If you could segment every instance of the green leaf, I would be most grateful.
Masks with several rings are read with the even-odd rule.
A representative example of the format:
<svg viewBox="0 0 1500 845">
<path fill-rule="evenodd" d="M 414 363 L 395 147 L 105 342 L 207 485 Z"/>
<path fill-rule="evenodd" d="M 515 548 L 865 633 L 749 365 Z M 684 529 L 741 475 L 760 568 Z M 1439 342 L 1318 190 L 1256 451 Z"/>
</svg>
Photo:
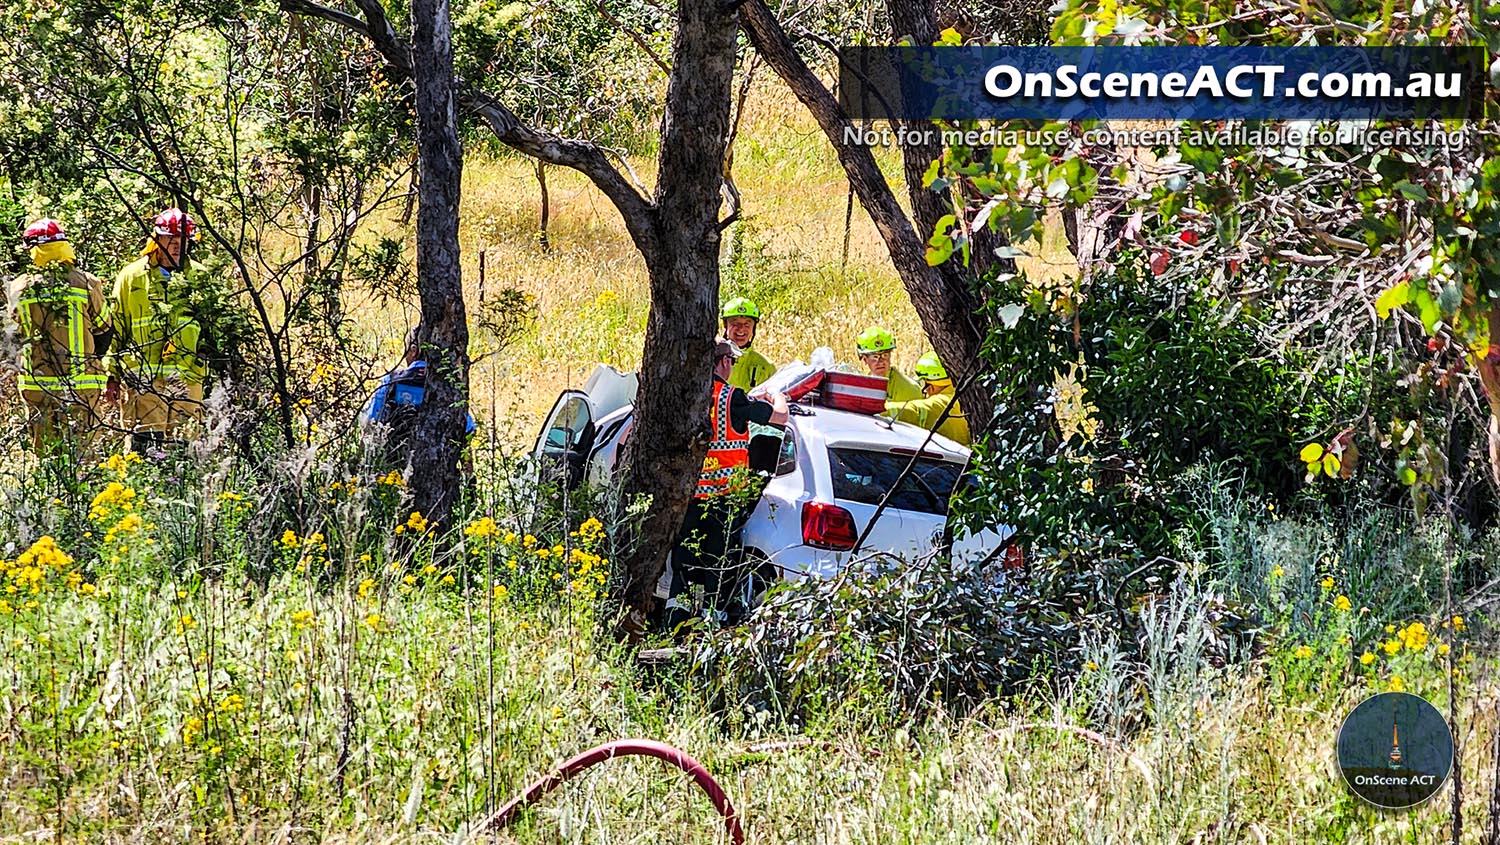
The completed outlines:
<svg viewBox="0 0 1500 845">
<path fill-rule="evenodd" d="M 1422 286 L 1414 290 L 1411 297 L 1411 302 L 1416 305 L 1425 330 L 1428 334 L 1432 334 L 1435 330 L 1437 323 L 1441 320 L 1442 312 L 1437 300 L 1433 295 Z"/>
<path fill-rule="evenodd" d="M 1323 456 L 1322 461 L 1322 467 L 1324 474 L 1331 478 L 1338 476 L 1341 464 L 1340 460 L 1337 456 L 1330 453 Z"/>
<path fill-rule="evenodd" d="M 1408 486 L 1414 485 L 1417 480 L 1417 475 L 1414 469 L 1408 466 L 1400 469 L 1397 474 L 1398 481 L 1402 484 Z"/>
<path fill-rule="evenodd" d="M 1210 175 L 1214 174 L 1219 168 L 1222 162 L 1222 156 L 1216 151 L 1211 149 L 1184 145 L 1181 149 L 1182 160 L 1201 172 Z"/>
<path fill-rule="evenodd" d="M 1378 317 L 1383 320 L 1389 318 L 1391 311 L 1408 303 L 1410 299 L 1410 282 L 1402 281 L 1380 294 L 1375 301 L 1375 307 Z"/>
<path fill-rule="evenodd" d="M 934 159 L 925 172 L 923 176 L 922 183 L 924 187 L 931 187 L 934 181 L 937 179 L 941 169 L 941 159 Z"/>
<path fill-rule="evenodd" d="M 1429 196 L 1425 189 L 1419 185 L 1406 180 L 1402 180 L 1395 185 L 1393 189 L 1397 192 L 1410 199 L 1417 200 L 1427 200 Z"/>
</svg>

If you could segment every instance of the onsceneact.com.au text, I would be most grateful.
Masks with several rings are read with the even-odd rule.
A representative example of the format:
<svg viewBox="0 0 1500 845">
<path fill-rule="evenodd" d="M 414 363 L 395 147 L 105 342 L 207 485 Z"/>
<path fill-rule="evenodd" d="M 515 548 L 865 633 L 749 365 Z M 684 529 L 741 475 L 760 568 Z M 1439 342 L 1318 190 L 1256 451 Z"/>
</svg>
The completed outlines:
<svg viewBox="0 0 1500 845">
<path fill-rule="evenodd" d="M 1291 78 L 1282 64 L 1234 65 L 1224 69 L 1211 65 L 1201 65 L 1195 72 L 1084 72 L 1076 65 L 1064 64 L 1051 71 L 1023 71 L 1009 64 L 998 64 L 988 69 L 983 80 L 986 94 L 997 99 L 1026 98 L 1143 98 L 1192 99 L 1198 97 L 1268 98 L 1455 98 L 1464 96 L 1461 73 L 1413 71 L 1399 79 L 1386 71 L 1354 72 L 1305 72 Z"/>
</svg>

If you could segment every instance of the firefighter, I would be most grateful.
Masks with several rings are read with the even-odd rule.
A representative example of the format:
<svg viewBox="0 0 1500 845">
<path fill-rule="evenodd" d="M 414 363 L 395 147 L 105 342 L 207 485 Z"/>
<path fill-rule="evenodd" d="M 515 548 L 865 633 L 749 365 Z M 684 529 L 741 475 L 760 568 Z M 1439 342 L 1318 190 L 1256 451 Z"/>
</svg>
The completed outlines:
<svg viewBox="0 0 1500 845">
<path fill-rule="evenodd" d="M 722 621 L 737 582 L 740 533 L 751 511 L 747 506 L 753 495 L 749 465 L 749 424 L 784 426 L 789 418 L 787 398 L 783 393 L 773 392 L 769 401 L 753 400 L 728 380 L 741 353 L 737 346 L 723 337 L 716 339 L 713 363 L 713 384 L 709 421 L 712 438 L 674 554 L 672 583 L 666 607 L 667 630 L 674 630 L 693 616 L 693 601 L 688 594 L 692 584 L 703 588 L 705 609 Z"/>
<path fill-rule="evenodd" d="M 108 347 L 110 333 L 101 280 L 76 266 L 74 250 L 59 222 L 44 217 L 25 228 L 22 241 L 29 249 L 35 271 L 14 278 L 7 292 L 11 319 L 19 326 L 21 351 L 18 385 L 28 412 L 28 425 L 34 450 L 41 455 L 58 448 L 70 437 L 86 452 L 98 430 L 98 403 L 107 378 L 97 351 Z"/>
<path fill-rule="evenodd" d="M 901 402 L 887 400 L 885 416 L 915 424 L 924 428 L 936 428 L 937 433 L 966 446 L 970 445 L 971 435 L 967 421 L 959 405 L 952 382 L 935 353 L 929 352 L 918 361 L 915 370 L 924 398 Z M 947 418 L 938 426 L 938 420 L 951 403 L 952 409 Z"/>
<path fill-rule="evenodd" d="M 114 333 L 113 349 L 108 357 L 110 377 L 105 401 L 121 400 L 122 424 L 129 436 L 128 449 L 137 452 L 149 447 L 163 448 L 186 423 L 201 419 L 205 366 L 198 349 L 203 328 L 184 301 L 183 288 L 206 269 L 188 258 L 198 227 L 187 214 L 175 207 L 161 212 L 152 220 L 152 231 L 139 258 L 119 272 L 110 300 Z"/>
<path fill-rule="evenodd" d="M 883 328 L 871 326 L 857 337 L 856 346 L 859 357 L 873 375 L 887 379 L 887 401 L 903 402 L 923 398 L 923 392 L 917 383 L 890 362 L 896 344 L 893 335 Z"/>
<path fill-rule="evenodd" d="M 776 368 L 767 358 L 751 348 L 756 335 L 761 314 L 757 305 L 753 301 L 740 297 L 731 300 L 723 305 L 721 313 L 725 337 L 742 351 L 728 380 L 729 385 L 748 391 L 770 378 Z"/>
</svg>

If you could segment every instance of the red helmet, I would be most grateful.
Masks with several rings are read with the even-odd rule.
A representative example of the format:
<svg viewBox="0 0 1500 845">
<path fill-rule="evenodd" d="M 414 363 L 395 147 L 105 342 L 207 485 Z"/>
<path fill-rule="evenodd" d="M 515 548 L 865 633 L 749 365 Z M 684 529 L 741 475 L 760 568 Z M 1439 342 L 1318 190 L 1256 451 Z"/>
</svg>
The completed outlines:
<svg viewBox="0 0 1500 845">
<path fill-rule="evenodd" d="M 196 236 L 196 225 L 188 215 L 178 208 L 173 207 L 159 213 L 153 220 L 154 235 L 179 236 L 191 240 Z"/>
<path fill-rule="evenodd" d="M 60 223 L 50 218 L 42 218 L 30 224 L 23 233 L 23 244 L 28 247 L 34 247 L 51 242 L 67 240 L 67 236 Z"/>
</svg>

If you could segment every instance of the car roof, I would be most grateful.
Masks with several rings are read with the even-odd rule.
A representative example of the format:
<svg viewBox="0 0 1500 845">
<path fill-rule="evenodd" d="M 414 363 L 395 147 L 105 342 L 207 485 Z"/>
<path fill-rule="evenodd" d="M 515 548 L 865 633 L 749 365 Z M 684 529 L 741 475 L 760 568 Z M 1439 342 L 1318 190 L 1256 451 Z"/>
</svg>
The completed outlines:
<svg viewBox="0 0 1500 845">
<path fill-rule="evenodd" d="M 789 423 L 803 439 L 818 439 L 827 447 L 862 447 L 880 450 L 911 449 L 940 454 L 953 461 L 966 461 L 971 453 L 968 448 L 935 432 L 928 440 L 928 430 L 912 424 L 878 416 L 844 411 L 818 406 L 797 405 L 793 407 L 808 413 L 793 413 Z M 633 416 L 634 408 L 627 405 L 594 422 L 602 429 L 611 422 L 625 416 Z"/>
<path fill-rule="evenodd" d="M 818 406 L 799 406 L 811 412 L 812 416 L 794 415 L 790 420 L 801 435 L 818 437 L 829 447 L 864 447 L 884 450 L 897 449 L 917 449 L 925 447 L 924 451 L 941 454 L 953 460 L 962 461 L 969 457 L 969 449 L 939 434 L 933 433 L 929 441 L 927 429 L 905 422 L 893 421 L 884 417 L 844 411 Z"/>
</svg>

